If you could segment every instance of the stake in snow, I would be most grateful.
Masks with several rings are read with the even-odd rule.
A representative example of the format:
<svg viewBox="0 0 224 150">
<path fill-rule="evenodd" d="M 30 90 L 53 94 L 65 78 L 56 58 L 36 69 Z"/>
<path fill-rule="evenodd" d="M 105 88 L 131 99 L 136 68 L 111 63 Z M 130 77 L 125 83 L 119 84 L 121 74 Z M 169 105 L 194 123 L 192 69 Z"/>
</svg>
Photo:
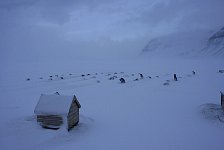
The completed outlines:
<svg viewBox="0 0 224 150">
<path fill-rule="evenodd" d="M 224 93 L 223 92 L 219 92 L 221 93 L 221 104 L 223 111 L 224 109 Z"/>
<path fill-rule="evenodd" d="M 35 108 L 34 113 L 35 113 L 37 117 L 37 121 L 42 127 L 46 128 L 55 129 L 59 129 L 63 124 L 67 127 L 68 131 L 78 124 L 79 120 L 79 108 L 81 108 L 81 106 L 76 97 L 77 96 L 67 96 L 56 94 L 49 95 L 41 94 L 40 98 Z"/>
</svg>

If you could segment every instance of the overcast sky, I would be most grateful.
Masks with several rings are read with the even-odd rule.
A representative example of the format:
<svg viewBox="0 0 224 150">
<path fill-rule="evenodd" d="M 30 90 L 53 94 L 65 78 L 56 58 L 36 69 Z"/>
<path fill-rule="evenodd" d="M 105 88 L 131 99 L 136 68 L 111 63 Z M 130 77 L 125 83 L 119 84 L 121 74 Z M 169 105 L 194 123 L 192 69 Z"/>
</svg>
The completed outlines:
<svg viewBox="0 0 224 150">
<path fill-rule="evenodd" d="M 32 59 L 37 61 L 43 58 L 48 59 L 50 54 L 56 57 L 62 57 L 77 58 L 110 55 L 122 55 L 139 51 L 144 47 L 151 38 L 170 33 L 179 31 L 195 29 L 217 29 L 224 26 L 224 0 L 0 0 L 0 47 L 1 61 L 11 60 L 12 59 L 17 61 L 26 60 L 28 61 Z"/>
</svg>

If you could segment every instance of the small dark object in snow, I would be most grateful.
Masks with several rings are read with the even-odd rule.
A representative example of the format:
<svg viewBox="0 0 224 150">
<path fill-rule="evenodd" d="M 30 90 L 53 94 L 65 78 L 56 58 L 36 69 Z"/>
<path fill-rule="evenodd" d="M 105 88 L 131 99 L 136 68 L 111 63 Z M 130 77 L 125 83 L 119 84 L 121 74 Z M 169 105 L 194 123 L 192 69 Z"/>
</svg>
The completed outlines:
<svg viewBox="0 0 224 150">
<path fill-rule="evenodd" d="M 87 76 L 90 76 L 90 74 L 87 74 Z"/>
<path fill-rule="evenodd" d="M 149 76 L 147 77 L 151 79 L 151 76 Z"/>
<path fill-rule="evenodd" d="M 40 79 L 43 79 L 43 77 L 40 77 Z"/>
<path fill-rule="evenodd" d="M 174 81 L 177 81 L 177 77 L 175 73 L 174 76 Z"/>
<path fill-rule="evenodd" d="M 60 79 L 65 79 L 62 77 L 60 77 Z"/>
<path fill-rule="evenodd" d="M 140 77 L 140 78 L 144 78 L 143 74 L 139 73 Z"/>
<path fill-rule="evenodd" d="M 123 78 L 121 78 L 119 79 L 121 83 L 125 83 L 125 79 Z"/>
<path fill-rule="evenodd" d="M 51 78 L 54 76 L 51 76 L 53 75 L 49 76 Z"/>
<path fill-rule="evenodd" d="M 167 82 L 162 84 L 165 86 L 168 86 L 170 84 Z"/>
<path fill-rule="evenodd" d="M 219 70 L 219 73 L 224 73 L 224 70 Z"/>
<path fill-rule="evenodd" d="M 51 77 L 49 80 L 53 80 Z"/>
<path fill-rule="evenodd" d="M 83 77 L 86 75 L 81 75 Z"/>
<path fill-rule="evenodd" d="M 114 80 L 114 77 L 110 77 L 109 80 Z"/>
<path fill-rule="evenodd" d="M 27 78 L 26 81 L 30 81 L 30 78 Z"/>
<path fill-rule="evenodd" d="M 159 76 L 155 76 L 158 78 L 159 78 Z"/>
<path fill-rule="evenodd" d="M 73 74 L 68 74 L 71 76 Z"/>
<path fill-rule="evenodd" d="M 135 79 L 134 80 L 134 81 L 138 81 L 140 79 L 137 78 Z"/>
<path fill-rule="evenodd" d="M 197 73 L 194 71 L 192 71 L 192 74 L 195 75 Z"/>
<path fill-rule="evenodd" d="M 97 80 L 97 83 L 100 83 L 100 80 Z"/>
<path fill-rule="evenodd" d="M 59 95 L 61 94 L 58 92 L 53 93 Z"/>
<path fill-rule="evenodd" d="M 117 72 L 113 73 L 116 74 L 117 74 Z"/>
<path fill-rule="evenodd" d="M 98 75 L 98 73 L 95 73 L 95 75 Z"/>
</svg>

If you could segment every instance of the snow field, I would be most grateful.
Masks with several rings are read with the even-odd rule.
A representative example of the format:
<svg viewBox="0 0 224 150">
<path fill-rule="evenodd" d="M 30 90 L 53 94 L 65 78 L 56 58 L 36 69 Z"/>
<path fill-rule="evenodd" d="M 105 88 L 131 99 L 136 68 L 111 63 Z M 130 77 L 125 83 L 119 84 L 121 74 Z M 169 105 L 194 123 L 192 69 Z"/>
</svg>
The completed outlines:
<svg viewBox="0 0 224 150">
<path fill-rule="evenodd" d="M 71 68 L 72 77 L 68 72 L 68 67 L 57 72 L 64 75 L 65 79 L 48 80 L 48 76 L 55 74 L 51 73 L 47 75 L 40 74 L 37 75 L 35 71 L 23 75 L 21 70 L 21 75 L 10 80 L 10 75 L 6 76 L 0 87 L 1 91 L 0 97 L 1 101 L 0 114 L 1 119 L 0 126 L 0 141 L 1 149 L 82 149 L 86 150 L 91 149 L 146 149 L 172 150 L 175 149 L 200 149 L 209 150 L 211 149 L 222 150 L 224 146 L 223 142 L 224 132 L 224 124 L 218 121 L 207 121 L 198 114 L 199 107 L 203 104 L 209 103 L 220 104 L 220 98 L 219 91 L 223 89 L 224 74 L 216 73 L 224 64 L 216 61 L 189 61 L 176 61 L 164 62 L 152 60 L 151 61 L 111 62 L 99 67 L 98 63 L 87 64 L 75 69 L 73 73 Z M 62 128 L 58 130 L 49 130 L 41 128 L 36 122 L 33 112 L 39 97 L 41 93 L 53 93 L 57 91 L 66 95 L 71 95 L 75 94 L 82 106 L 80 113 L 80 121 L 79 125 L 69 132 Z M 138 73 L 142 73 L 145 77 L 150 75 L 152 79 L 146 78 L 137 81 L 132 81 L 139 76 Z M 119 77 L 124 77 L 128 82 L 122 85 L 119 81 Z M 108 80 L 116 71 L 118 77 L 114 80 Z M 177 82 L 173 81 L 173 72 L 179 77 Z M 80 75 L 90 73 L 90 76 L 81 77 Z M 168 87 L 162 84 L 170 80 Z M 192 70 L 196 71 L 196 75 L 192 75 Z M 38 79 L 41 75 L 44 79 L 42 80 Z M 31 81 L 25 81 L 29 77 Z M 91 77 L 96 75 L 96 79 Z M 13 83 L 11 80 L 18 81 Z M 96 82 L 100 79 L 100 83 Z"/>
</svg>

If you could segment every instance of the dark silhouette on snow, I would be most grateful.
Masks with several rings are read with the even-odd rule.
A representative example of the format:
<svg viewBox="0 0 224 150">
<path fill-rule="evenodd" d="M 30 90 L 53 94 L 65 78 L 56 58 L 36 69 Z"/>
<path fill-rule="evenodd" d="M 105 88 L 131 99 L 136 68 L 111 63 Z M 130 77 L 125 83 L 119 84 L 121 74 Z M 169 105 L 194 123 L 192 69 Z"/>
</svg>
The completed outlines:
<svg viewBox="0 0 224 150">
<path fill-rule="evenodd" d="M 162 84 L 165 86 L 168 86 L 169 84 L 170 83 L 166 82 Z"/>
<path fill-rule="evenodd" d="M 119 79 L 121 83 L 125 83 L 125 79 L 123 78 L 121 78 Z"/>
<path fill-rule="evenodd" d="M 195 71 L 192 71 L 192 74 L 195 75 L 196 74 Z"/>
<path fill-rule="evenodd" d="M 175 73 L 174 76 L 174 81 L 177 81 L 177 77 Z"/>
<path fill-rule="evenodd" d="M 114 77 L 110 77 L 109 80 L 114 80 Z"/>
<path fill-rule="evenodd" d="M 58 92 L 53 93 L 59 95 L 61 94 Z"/>
<path fill-rule="evenodd" d="M 143 74 L 139 73 L 141 79 L 145 78 L 144 77 Z"/>
<path fill-rule="evenodd" d="M 224 73 L 224 70 L 219 70 L 219 73 Z"/>
<path fill-rule="evenodd" d="M 221 95 L 221 104 L 223 111 L 224 109 L 224 93 L 220 91 Z"/>
</svg>

